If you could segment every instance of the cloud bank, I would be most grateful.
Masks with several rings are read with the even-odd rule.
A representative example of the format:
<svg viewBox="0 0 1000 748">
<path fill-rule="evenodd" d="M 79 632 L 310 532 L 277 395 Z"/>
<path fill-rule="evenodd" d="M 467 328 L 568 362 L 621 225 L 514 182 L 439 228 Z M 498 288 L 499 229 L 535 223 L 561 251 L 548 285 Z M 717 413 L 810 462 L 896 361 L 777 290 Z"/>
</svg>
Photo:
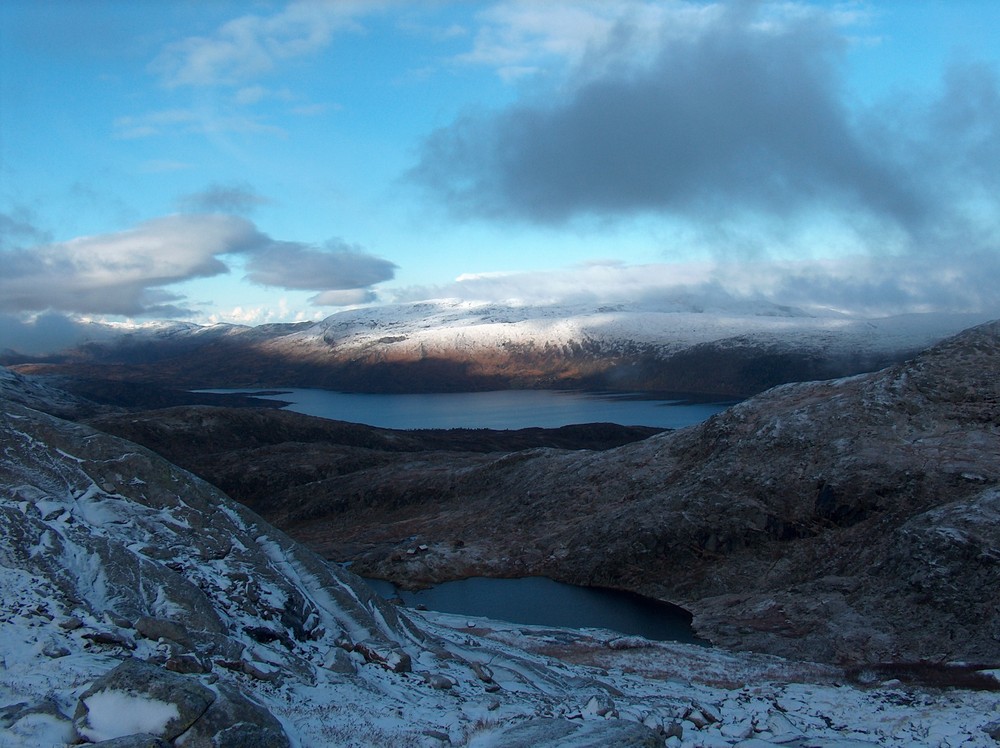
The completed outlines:
<svg viewBox="0 0 1000 748">
<path fill-rule="evenodd" d="M 506 109 L 466 114 L 428 136 L 408 177 L 460 217 L 561 227 L 576 220 L 626 220 L 640 215 L 666 218 L 701 240 L 721 246 L 766 246 L 823 220 L 855 247 L 878 253 L 995 250 L 1000 222 L 1000 87 L 995 69 L 973 65 L 952 67 L 932 101 L 903 98 L 859 112 L 845 90 L 843 61 L 847 43 L 840 15 L 800 4 L 729 3 L 724 4 L 673 3 L 654 26 L 622 16 L 616 24 L 580 32 L 596 34 L 585 53 L 575 52 L 567 75 L 556 84 L 539 84 Z M 525 32 L 524 14 L 511 19 L 509 38 Z M 503 56 L 484 43 L 476 46 L 479 55 Z"/>
<path fill-rule="evenodd" d="M 451 283 L 438 286 L 416 286 L 394 290 L 394 301 L 405 302 L 442 298 L 533 305 L 568 304 L 598 305 L 626 303 L 649 306 L 664 311 L 755 313 L 754 304 L 787 305 L 815 315 L 838 314 L 871 318 L 911 313 L 969 313 L 1000 317 L 1000 292 L 995 281 L 1000 275 L 1000 256 L 989 252 L 957 256 L 945 267 L 933 256 L 870 257 L 855 256 L 831 260 L 760 260 L 752 262 L 699 262 L 632 265 L 614 261 L 593 262 L 573 267 L 537 272 L 485 273 L 463 275 Z"/>
<path fill-rule="evenodd" d="M 225 214 L 197 215 L 178 214 L 149 220 L 125 231 L 27 247 L 3 245 L 0 256 L 5 271 L 0 279 L 0 312 L 14 313 L 54 311 L 83 314 L 135 316 L 190 316 L 191 310 L 182 305 L 184 299 L 166 288 L 187 280 L 229 273 L 228 256 L 245 256 L 250 279 L 265 286 L 320 291 L 313 304 L 341 304 L 345 298 L 362 298 L 371 292 L 370 285 L 392 278 L 395 265 L 337 241 L 323 248 L 274 240 L 245 218 Z M 31 235 L 29 229 L 15 221 L 18 235 Z"/>
<path fill-rule="evenodd" d="M 164 286 L 194 278 L 217 275 L 229 270 L 217 255 L 253 250 L 268 244 L 270 240 L 246 221 L 226 216 L 170 216 L 146 221 L 131 229 L 117 233 L 91 236 L 24 249 L 7 250 L 3 254 L 4 274 L 0 281 L 0 312 L 54 310 L 97 314 L 181 316 L 187 311 L 173 304 L 177 297 L 163 290 Z"/>
</svg>

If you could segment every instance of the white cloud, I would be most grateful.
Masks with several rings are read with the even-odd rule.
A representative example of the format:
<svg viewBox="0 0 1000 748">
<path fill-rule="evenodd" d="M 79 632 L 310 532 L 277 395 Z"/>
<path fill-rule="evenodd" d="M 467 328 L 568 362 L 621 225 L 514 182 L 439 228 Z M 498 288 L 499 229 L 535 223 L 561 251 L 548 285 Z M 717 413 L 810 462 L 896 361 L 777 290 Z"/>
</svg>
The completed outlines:
<svg viewBox="0 0 1000 748">
<path fill-rule="evenodd" d="M 368 304 L 373 302 L 378 298 L 373 290 L 363 289 L 332 290 L 323 292 L 314 296 L 309 299 L 310 303 L 316 306 L 348 306 Z"/>
<path fill-rule="evenodd" d="M 151 71 L 159 75 L 166 87 L 194 86 L 239 85 L 268 73 L 286 61 L 315 53 L 328 45 L 336 32 L 356 28 L 356 18 L 380 9 L 384 3 L 360 0 L 330 0 L 324 1 L 300 0 L 271 15 L 245 15 L 226 22 L 211 35 L 190 37 L 173 43 L 164 48 L 150 66 Z"/>
<path fill-rule="evenodd" d="M 482 273 L 462 275 L 452 283 L 439 286 L 394 289 L 394 301 L 415 301 L 440 298 L 531 304 L 599 304 L 636 303 L 695 310 L 728 309 L 742 303 L 765 302 L 816 311 L 834 310 L 841 313 L 874 316 L 922 312 L 965 312 L 1000 315 L 1000 287 L 992 280 L 1000 274 L 1000 257 L 987 252 L 974 257 L 956 256 L 944 264 L 937 258 L 855 256 L 838 260 L 667 263 L 631 265 L 611 260 L 540 272 Z"/>
<path fill-rule="evenodd" d="M 141 115 L 132 115 L 116 118 L 113 123 L 115 137 L 121 139 L 136 139 L 180 132 L 185 133 L 208 134 L 227 132 L 262 134 L 283 137 L 288 134 L 282 128 L 269 124 L 259 116 L 208 109 L 189 109 L 179 108 L 146 113 Z"/>
<path fill-rule="evenodd" d="M 23 249 L 8 250 L 0 254 L 5 269 L 0 281 L 0 310 L 11 312 L 54 310 L 101 314 L 136 315 L 158 313 L 173 316 L 186 313 L 185 309 L 174 304 L 180 298 L 163 290 L 164 286 L 190 279 L 229 272 L 218 256 L 265 247 L 273 242 L 248 221 L 230 216 L 216 215 L 175 215 L 150 220 L 122 232 L 84 237 Z"/>
<path fill-rule="evenodd" d="M 123 231 L 31 246 L 0 246 L 0 314 L 54 311 L 85 314 L 135 316 L 156 314 L 163 317 L 192 316 L 182 297 L 166 289 L 175 284 L 230 272 L 227 256 L 242 255 L 250 281 L 259 285 L 318 292 L 311 300 L 315 305 L 341 305 L 363 303 L 375 299 L 370 287 L 393 277 L 396 265 L 340 240 L 331 240 L 321 247 L 275 240 L 258 230 L 251 220 L 223 213 L 205 214 L 177 214 L 149 220 Z M 233 211 L 253 207 L 264 200 L 246 185 L 215 186 L 182 200 L 195 208 Z M 38 239 L 41 235 L 23 220 L 0 214 L 0 228 L 8 228 L 7 235 Z"/>
<path fill-rule="evenodd" d="M 543 70 L 551 72 L 554 64 L 577 74 L 594 75 L 605 69 L 607 63 L 623 61 L 596 58 L 593 53 L 600 49 L 605 56 L 608 49 L 616 47 L 621 55 L 631 64 L 647 62 L 654 56 L 665 35 L 679 37 L 695 33 L 720 12 L 720 3 L 666 2 L 650 2 L 639 0 L 564 0 L 542 3 L 527 0 L 514 0 L 495 4 L 478 15 L 480 25 L 475 35 L 472 49 L 453 58 L 459 63 L 494 67 L 500 77 L 511 81 Z M 624 24 L 630 27 L 628 45 L 623 47 L 616 38 Z"/>
</svg>

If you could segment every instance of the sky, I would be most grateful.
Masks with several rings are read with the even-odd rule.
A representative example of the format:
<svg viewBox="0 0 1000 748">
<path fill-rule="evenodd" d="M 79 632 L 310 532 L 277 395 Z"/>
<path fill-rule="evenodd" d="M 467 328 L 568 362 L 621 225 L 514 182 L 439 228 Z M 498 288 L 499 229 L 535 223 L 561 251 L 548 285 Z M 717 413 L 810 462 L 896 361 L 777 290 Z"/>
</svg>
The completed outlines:
<svg viewBox="0 0 1000 748">
<path fill-rule="evenodd" d="M 344 308 L 441 297 L 529 304 L 568 303 L 759 300 L 810 310 L 872 316 L 917 312 L 1000 312 L 1000 43 L 1000 4 L 989 0 L 782 1 L 598 0 L 475 2 L 100 0 L 6 0 L 0 11 L 0 348 L 25 348 L 27 341 L 71 335 L 86 320 L 262 323 L 320 319 Z"/>
</svg>

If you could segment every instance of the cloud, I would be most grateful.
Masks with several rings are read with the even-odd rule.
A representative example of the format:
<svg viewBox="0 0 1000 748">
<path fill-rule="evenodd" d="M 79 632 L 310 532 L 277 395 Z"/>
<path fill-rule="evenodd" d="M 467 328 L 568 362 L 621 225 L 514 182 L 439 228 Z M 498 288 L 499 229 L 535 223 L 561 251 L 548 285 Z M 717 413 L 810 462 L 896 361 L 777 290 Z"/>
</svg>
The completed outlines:
<svg viewBox="0 0 1000 748">
<path fill-rule="evenodd" d="M 271 200 L 258 194 L 249 184 L 212 184 L 203 191 L 182 196 L 178 201 L 179 207 L 189 212 L 200 213 L 225 213 L 243 215 L 249 214 L 262 205 L 271 204 Z"/>
<path fill-rule="evenodd" d="M 467 274 L 443 286 L 401 288 L 393 291 L 394 301 L 403 302 L 443 298 L 536 305 L 559 304 L 635 304 L 676 311 L 740 311 L 760 302 L 794 306 L 814 313 L 836 313 L 873 317 L 922 312 L 961 312 L 1000 316 L 1000 255 L 984 252 L 943 259 L 930 256 L 873 257 L 861 254 L 836 260 L 763 260 L 734 263 L 699 262 L 632 265 L 611 260 L 546 271 Z"/>
<path fill-rule="evenodd" d="M 65 350 L 85 342 L 92 342 L 111 339 L 116 333 L 115 329 L 90 322 L 77 320 L 62 314 L 50 312 L 23 319 L 20 315 L 0 313 L 0 351 L 15 351 L 24 355 L 38 355 Z"/>
<path fill-rule="evenodd" d="M 175 283 L 227 273 L 231 257 L 244 256 L 249 280 L 260 285 L 320 292 L 311 300 L 318 305 L 363 303 L 374 298 L 369 286 L 392 278 L 396 265 L 337 239 L 321 247 L 271 239 L 248 219 L 218 212 L 211 214 L 177 214 L 148 220 L 124 231 L 32 246 L 0 244 L 0 313 L 16 314 L 48 311 L 101 315 L 178 317 L 192 315 L 181 297 L 167 288 Z M 263 201 L 247 186 L 215 186 L 185 199 L 193 207 L 240 210 Z M 5 235 L 37 239 L 43 235 L 22 217 L 0 214 L 0 225 Z"/>
<path fill-rule="evenodd" d="M 337 240 L 332 240 L 323 247 L 312 247 L 295 243 L 277 243 L 252 253 L 247 260 L 247 279 L 257 284 L 288 289 L 320 291 L 309 300 L 315 305 L 346 305 L 374 301 L 370 286 L 393 278 L 396 266 L 390 262 L 363 252 L 359 248 Z"/>
<path fill-rule="evenodd" d="M 646 212 L 726 215 L 734 207 L 780 214 L 818 202 L 874 206 L 905 217 L 918 212 L 924 207 L 890 168 L 867 150 L 850 129 L 846 110 L 838 98 L 834 63 L 842 43 L 829 27 L 811 18 L 762 31 L 739 3 L 697 34 L 666 39 L 649 65 L 613 67 L 597 78 L 589 78 L 550 105 L 531 101 L 487 117 L 469 115 L 432 134 L 424 144 L 422 157 L 411 176 L 444 196 L 448 203 L 467 213 L 557 224 L 582 213 L 618 215 Z M 617 58 L 633 41 L 633 28 L 622 25 L 598 59 Z"/>
<path fill-rule="evenodd" d="M 492 66 L 504 81 L 513 82 L 534 73 L 560 66 L 579 67 L 585 63 L 589 69 L 595 63 L 590 54 L 594 48 L 607 46 L 623 18 L 628 19 L 637 32 L 664 28 L 687 28 L 701 16 L 715 14 L 716 6 L 685 3 L 654 3 L 631 0 L 599 0 L 595 2 L 563 1 L 545 2 L 500 2 L 478 13 L 479 27 L 474 38 L 472 49 L 456 56 L 453 62 L 464 65 Z M 632 53 L 639 56 L 648 52 L 653 40 L 649 35 L 636 33 L 633 38 Z"/>
<path fill-rule="evenodd" d="M 735 2 L 727 4 L 674 3 L 662 5 L 659 23 L 640 25 L 627 15 L 586 29 L 581 21 L 563 53 L 567 72 L 556 80 L 538 77 L 516 102 L 498 111 L 467 113 L 427 136 L 408 177 L 458 217 L 559 226 L 575 221 L 620 221 L 646 215 L 664 219 L 707 246 L 766 247 L 778 243 L 818 246 L 809 229 L 822 220 L 844 241 L 877 253 L 963 251 L 970 247 L 995 249 L 1000 217 L 1000 89 L 994 69 L 984 66 L 952 67 L 934 99 L 900 98 L 860 112 L 844 90 L 843 55 L 849 42 L 842 28 L 857 18 L 800 4 Z M 500 49 L 478 42 L 470 57 L 498 65 L 531 62 L 548 36 L 522 19 L 503 26 L 508 44 Z M 508 14 L 546 13 L 516 2 L 502 6 Z"/>
<path fill-rule="evenodd" d="M 130 140 L 175 133 L 196 134 L 215 134 L 229 132 L 259 134 L 284 137 L 288 134 L 281 128 L 263 121 L 261 117 L 242 113 L 223 112 L 212 109 L 189 109 L 180 108 L 151 112 L 140 115 L 129 115 L 116 118 L 113 123 L 114 135 L 117 139 Z"/>
<path fill-rule="evenodd" d="M 325 291 L 310 298 L 310 303 L 317 306 L 349 306 L 367 304 L 376 301 L 377 295 L 371 289 L 347 289 L 345 290 L 335 290 Z"/>
<path fill-rule="evenodd" d="M 161 287 L 182 281 L 225 273 L 229 269 L 217 256 L 263 248 L 274 242 L 244 219 L 220 215 L 174 215 L 146 221 L 129 230 L 4 251 L 0 255 L 4 268 L 0 283 L 0 311 L 13 312 L 54 310 L 95 314 L 179 316 L 189 314 L 188 309 L 173 303 L 181 299 Z"/>
<path fill-rule="evenodd" d="M 272 71 L 283 62 L 315 53 L 329 44 L 335 32 L 356 28 L 356 17 L 379 9 L 384 3 L 361 0 L 338 0 L 334 2 L 317 2 L 310 0 L 300 0 L 271 15 L 245 15 L 227 22 L 210 35 L 189 37 L 166 46 L 151 64 L 150 69 L 170 88 L 186 86 L 236 86 Z"/>
</svg>

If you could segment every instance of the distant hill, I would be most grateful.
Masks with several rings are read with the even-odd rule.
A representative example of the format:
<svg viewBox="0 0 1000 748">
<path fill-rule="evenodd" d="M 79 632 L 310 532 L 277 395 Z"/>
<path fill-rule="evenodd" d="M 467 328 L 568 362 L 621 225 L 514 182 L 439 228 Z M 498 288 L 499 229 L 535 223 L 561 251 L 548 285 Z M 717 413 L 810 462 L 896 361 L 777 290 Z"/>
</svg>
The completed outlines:
<svg viewBox="0 0 1000 748">
<path fill-rule="evenodd" d="M 688 303 L 551 306 L 517 306 L 444 300 L 343 311 L 315 324 L 269 325 L 254 328 L 230 325 L 199 326 L 181 322 L 141 328 L 51 356 L 31 358 L 8 352 L 0 361 L 24 373 L 55 374 L 82 379 L 187 388 L 300 386 L 364 392 L 469 391 L 516 388 L 584 388 L 596 390 L 635 390 L 745 397 L 781 383 L 831 378 L 874 370 L 900 360 L 983 319 L 968 315 L 913 315 L 876 319 L 858 319 L 832 313 L 818 315 L 772 304 L 747 303 L 729 308 L 704 308 Z M 171 404 L 160 394 L 158 405 Z"/>
</svg>

